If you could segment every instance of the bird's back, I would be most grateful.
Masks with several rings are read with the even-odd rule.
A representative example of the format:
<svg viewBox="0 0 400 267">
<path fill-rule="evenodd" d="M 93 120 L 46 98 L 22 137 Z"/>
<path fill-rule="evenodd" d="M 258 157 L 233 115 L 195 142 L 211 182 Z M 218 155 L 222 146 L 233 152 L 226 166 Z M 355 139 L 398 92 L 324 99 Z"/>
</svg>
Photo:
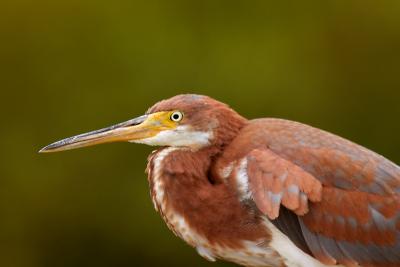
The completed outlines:
<svg viewBox="0 0 400 267">
<path fill-rule="evenodd" d="M 322 186 L 320 199 L 313 201 L 309 199 L 308 209 L 303 216 L 295 215 L 293 210 L 281 209 L 278 218 L 271 221 L 300 248 L 326 264 L 340 263 L 349 266 L 359 263 L 363 266 L 400 266 L 400 168 L 394 163 L 372 151 L 336 135 L 300 123 L 279 119 L 259 119 L 250 121 L 241 131 L 224 153 L 222 161 L 226 164 L 230 162 L 242 162 L 245 157 L 249 162 L 254 155 L 259 156 L 258 161 L 262 161 L 262 155 L 273 155 L 282 161 L 297 167 L 316 179 Z M 266 170 L 258 170 L 251 166 L 247 165 L 248 182 L 253 194 L 251 198 L 258 204 L 266 199 L 257 198 L 257 185 L 251 184 L 256 182 L 257 172 L 264 172 L 267 181 L 275 176 L 273 165 Z M 265 181 L 262 192 L 269 192 L 268 184 L 275 186 L 272 182 Z M 263 153 L 253 153 L 253 151 L 267 151 Z"/>
<path fill-rule="evenodd" d="M 235 148 L 235 157 L 239 157 L 244 155 L 254 149 L 265 147 L 282 157 L 296 164 L 322 181 L 323 185 L 337 187 L 346 190 L 357 190 L 380 195 L 390 195 L 394 193 L 400 194 L 400 167 L 382 156 L 368 149 L 343 138 L 325 131 L 297 122 L 286 120 L 269 118 L 271 119 L 259 119 L 253 120 L 245 127 L 242 130 L 230 147 Z M 241 146 L 240 150 L 237 145 Z"/>
</svg>

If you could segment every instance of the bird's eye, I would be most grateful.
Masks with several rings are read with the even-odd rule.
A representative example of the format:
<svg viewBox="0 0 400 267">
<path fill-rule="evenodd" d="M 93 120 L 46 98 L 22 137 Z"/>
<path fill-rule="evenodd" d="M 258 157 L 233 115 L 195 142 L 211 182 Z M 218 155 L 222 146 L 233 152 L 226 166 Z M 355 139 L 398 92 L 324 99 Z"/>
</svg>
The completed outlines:
<svg viewBox="0 0 400 267">
<path fill-rule="evenodd" d="M 170 117 L 171 120 L 177 122 L 181 121 L 183 117 L 183 114 L 181 112 L 177 111 L 176 111 L 172 113 Z"/>
</svg>

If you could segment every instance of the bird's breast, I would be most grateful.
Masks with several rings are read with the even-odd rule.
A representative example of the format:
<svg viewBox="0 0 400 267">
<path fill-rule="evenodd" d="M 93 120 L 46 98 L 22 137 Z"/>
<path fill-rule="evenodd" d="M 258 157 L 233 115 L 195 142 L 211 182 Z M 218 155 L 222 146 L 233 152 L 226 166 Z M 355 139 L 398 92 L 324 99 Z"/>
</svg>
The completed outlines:
<svg viewBox="0 0 400 267">
<path fill-rule="evenodd" d="M 284 259 L 269 245 L 271 241 L 271 232 L 264 218 L 260 216 L 248 207 L 242 205 L 235 194 L 227 189 L 225 185 L 216 186 L 210 185 L 206 177 L 198 177 L 194 180 L 188 176 L 181 174 L 182 167 L 177 162 L 183 162 L 194 168 L 190 157 L 184 159 L 180 157 L 182 151 L 176 148 L 165 148 L 150 155 L 147 171 L 148 175 L 152 200 L 155 207 L 171 230 L 190 245 L 196 248 L 197 252 L 206 259 L 213 261 L 217 258 L 223 259 L 247 266 L 285 266 Z M 172 163 L 176 169 L 176 173 L 171 166 L 165 166 Z M 202 160 L 200 158 L 197 164 L 201 164 Z"/>
</svg>

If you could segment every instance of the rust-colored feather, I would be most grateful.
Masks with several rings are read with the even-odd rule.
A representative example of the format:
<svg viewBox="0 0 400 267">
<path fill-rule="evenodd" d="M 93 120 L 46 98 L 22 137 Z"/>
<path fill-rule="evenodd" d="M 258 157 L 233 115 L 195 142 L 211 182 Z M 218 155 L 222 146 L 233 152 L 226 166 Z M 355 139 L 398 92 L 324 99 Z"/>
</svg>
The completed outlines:
<svg viewBox="0 0 400 267">
<path fill-rule="evenodd" d="M 271 219 L 277 218 L 279 209 L 276 205 L 276 195 L 279 191 L 282 195 L 280 203 L 297 214 L 305 240 L 314 256 L 326 264 L 334 264 L 338 263 L 348 266 L 357 266 L 357 264 L 376 266 L 400 266 L 400 196 L 400 168 L 385 158 L 367 149 L 342 138 L 318 129 L 300 123 L 277 119 L 259 119 L 250 122 L 239 134 L 225 151 L 219 165 L 226 165 L 230 162 L 239 162 L 244 158 L 248 159 L 247 173 L 252 198 L 259 209 Z M 233 179 L 239 175 L 235 173 Z"/>
</svg>

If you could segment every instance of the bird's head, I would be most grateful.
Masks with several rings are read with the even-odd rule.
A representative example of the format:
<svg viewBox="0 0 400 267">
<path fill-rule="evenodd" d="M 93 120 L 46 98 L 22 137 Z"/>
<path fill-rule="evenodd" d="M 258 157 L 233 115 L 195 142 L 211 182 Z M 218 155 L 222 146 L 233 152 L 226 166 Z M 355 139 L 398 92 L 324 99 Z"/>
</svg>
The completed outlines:
<svg viewBox="0 0 400 267">
<path fill-rule="evenodd" d="M 242 127 L 246 120 L 226 105 L 211 98 L 206 96 L 185 94 L 176 96 L 169 99 L 158 102 L 147 111 L 145 115 L 105 128 L 71 137 L 53 143 L 43 148 L 40 152 L 54 152 L 101 144 L 122 141 L 132 142 L 158 146 L 163 146 L 184 147 L 196 150 L 206 146 L 215 145 L 223 145 L 226 140 L 232 139 L 236 132 Z"/>
</svg>

